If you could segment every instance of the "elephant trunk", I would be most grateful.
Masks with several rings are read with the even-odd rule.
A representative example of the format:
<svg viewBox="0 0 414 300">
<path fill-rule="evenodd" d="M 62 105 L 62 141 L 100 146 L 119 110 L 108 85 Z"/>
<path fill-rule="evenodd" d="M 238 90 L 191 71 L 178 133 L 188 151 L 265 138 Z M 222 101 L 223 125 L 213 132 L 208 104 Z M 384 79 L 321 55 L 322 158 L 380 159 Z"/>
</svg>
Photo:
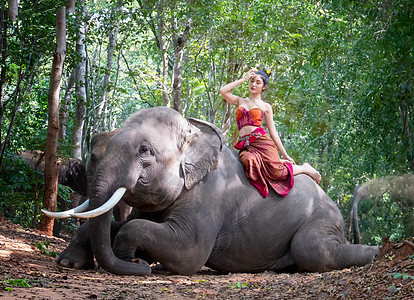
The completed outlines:
<svg viewBox="0 0 414 300">
<path fill-rule="evenodd" d="M 149 264 L 137 264 L 121 260 L 114 255 L 111 243 L 111 224 L 113 204 L 118 202 L 127 190 L 133 186 L 134 181 L 132 176 L 125 175 L 125 171 L 113 166 L 109 167 L 110 164 L 105 165 L 99 169 L 93 183 L 90 200 L 91 208 L 101 209 L 103 207 L 107 207 L 103 210 L 104 214 L 92 217 L 89 221 L 90 225 L 90 236 L 93 253 L 99 265 L 103 268 L 112 273 L 120 275 L 149 275 L 151 271 Z M 107 201 L 109 197 L 116 201 Z M 124 176 L 115 176 L 115 174 L 123 174 Z M 119 181 L 116 181 L 116 178 L 123 178 Z M 112 174 L 110 177 L 104 174 Z"/>
<path fill-rule="evenodd" d="M 94 255 L 99 265 L 104 269 L 112 273 L 120 275 L 149 275 L 151 271 L 149 264 L 137 264 L 121 260 L 114 255 L 111 244 L 111 238 L 110 234 L 112 213 L 111 211 L 103 215 L 90 219 L 91 244 Z"/>
</svg>

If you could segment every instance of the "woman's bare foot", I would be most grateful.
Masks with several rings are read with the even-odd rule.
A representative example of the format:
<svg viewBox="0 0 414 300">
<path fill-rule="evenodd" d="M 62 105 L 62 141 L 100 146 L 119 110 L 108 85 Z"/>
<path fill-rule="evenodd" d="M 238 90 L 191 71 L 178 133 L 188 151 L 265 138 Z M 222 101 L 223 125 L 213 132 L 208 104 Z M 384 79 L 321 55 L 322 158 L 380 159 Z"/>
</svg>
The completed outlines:
<svg viewBox="0 0 414 300">
<path fill-rule="evenodd" d="M 303 165 L 305 173 L 308 175 L 318 184 L 321 182 L 321 176 L 319 172 L 315 169 L 308 163 L 304 163 Z"/>
</svg>

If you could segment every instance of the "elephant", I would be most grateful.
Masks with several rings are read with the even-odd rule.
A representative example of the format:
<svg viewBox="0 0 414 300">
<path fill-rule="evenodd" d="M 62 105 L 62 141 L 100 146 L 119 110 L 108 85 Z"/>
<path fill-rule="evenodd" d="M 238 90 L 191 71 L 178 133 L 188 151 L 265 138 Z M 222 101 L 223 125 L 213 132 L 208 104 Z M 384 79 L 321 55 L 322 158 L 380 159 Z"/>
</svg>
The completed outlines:
<svg viewBox="0 0 414 300">
<path fill-rule="evenodd" d="M 192 118 L 186 119 L 176 111 L 167 107 L 154 107 L 140 110 L 129 117 L 108 143 L 104 158 L 97 168 L 91 189 L 89 207 L 75 210 L 69 216 L 90 218 L 77 236 L 60 256 L 58 261 L 79 268 L 90 264 L 93 256 L 102 268 L 114 274 L 127 275 L 147 275 L 151 273 L 150 261 L 159 262 L 164 268 L 173 273 L 187 275 L 197 272 L 204 266 L 220 271 L 231 272 L 261 272 L 266 270 L 281 271 L 289 268 L 317 272 L 363 265 L 373 262 L 379 247 L 349 244 L 344 236 L 344 220 L 337 206 L 309 176 L 303 174 L 295 176 L 295 183 L 289 194 L 283 198 L 274 192 L 264 199 L 249 182 L 238 159 L 237 153 L 225 145 L 223 133 L 213 124 Z M 120 224 L 111 222 L 111 208 L 121 198 L 142 216 Z"/>
<path fill-rule="evenodd" d="M 91 147 L 88 161 L 87 166 L 87 170 L 88 184 L 90 185 L 97 169 L 97 167 L 102 160 L 104 156 L 108 142 L 116 132 L 117 130 L 112 131 L 107 131 L 99 132 L 93 135 L 91 142 Z M 123 201 L 122 200 L 113 208 L 113 213 L 115 221 L 120 222 L 126 221 L 128 216 L 131 212 L 132 208 Z"/>
<path fill-rule="evenodd" d="M 85 196 L 87 195 L 87 174 L 85 165 L 82 160 L 74 158 L 69 158 L 62 161 L 59 166 L 59 175 L 58 182 L 63 185 L 71 187 L 73 190 L 82 195 Z"/>
<path fill-rule="evenodd" d="M 71 188 L 78 193 L 82 195 L 86 196 L 87 192 L 87 174 L 85 165 L 82 160 L 75 158 L 64 158 L 59 160 L 58 165 L 59 163 L 58 183 L 67 186 Z M 19 157 L 24 160 L 27 165 L 34 170 L 43 176 L 44 168 L 44 157 L 45 153 L 43 151 L 35 150 L 33 151 L 24 151 L 18 154 Z"/>
<path fill-rule="evenodd" d="M 369 180 L 363 184 L 356 187 L 353 194 L 353 203 L 349 218 L 349 222 L 348 233 L 350 241 L 351 239 L 351 229 L 353 226 L 353 241 L 356 245 L 361 243 L 358 213 L 358 205 L 360 201 L 371 197 L 371 196 L 377 199 L 381 199 L 384 193 L 389 193 L 390 197 L 397 203 L 404 215 L 404 220 L 403 225 L 406 230 L 405 231 L 406 236 L 414 236 L 414 174 L 406 174 L 404 175 L 392 175 L 381 178 L 373 179 Z"/>
<path fill-rule="evenodd" d="M 70 201 L 68 203 L 58 195 L 57 204 L 58 210 L 66 210 L 70 206 L 75 206 L 81 202 L 85 201 L 87 193 L 87 174 L 85 165 L 82 160 L 75 158 L 63 158 L 59 160 L 59 164 L 58 183 L 69 187 L 75 191 L 75 193 L 71 195 Z M 44 176 L 44 157 L 45 153 L 43 151 L 36 150 L 32 151 L 26 151 L 22 152 L 17 155 L 26 162 L 28 166 L 37 172 L 40 176 Z M 54 222 L 53 233 L 54 236 L 60 237 L 63 226 L 62 221 L 58 220 Z"/>
</svg>

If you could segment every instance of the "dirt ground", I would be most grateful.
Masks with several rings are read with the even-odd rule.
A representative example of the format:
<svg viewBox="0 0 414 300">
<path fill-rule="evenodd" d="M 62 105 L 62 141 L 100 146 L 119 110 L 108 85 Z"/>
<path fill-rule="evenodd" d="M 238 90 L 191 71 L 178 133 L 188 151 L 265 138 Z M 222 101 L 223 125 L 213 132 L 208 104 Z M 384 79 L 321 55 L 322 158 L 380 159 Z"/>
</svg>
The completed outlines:
<svg viewBox="0 0 414 300">
<path fill-rule="evenodd" d="M 63 239 L 51 238 L 31 229 L 26 229 L 11 223 L 0 216 L 0 299 L 188 299 L 349 299 L 414 299 L 414 238 L 396 244 L 385 241 L 378 258 L 373 264 L 362 267 L 322 273 L 281 273 L 267 272 L 255 274 L 233 273 L 224 274 L 205 268 L 191 276 L 182 276 L 155 270 L 152 275 L 143 277 L 133 276 L 119 276 L 110 274 L 100 269 L 84 271 L 64 268 L 57 265 L 52 257 L 46 254 L 55 252 L 60 253 L 69 243 Z"/>
</svg>

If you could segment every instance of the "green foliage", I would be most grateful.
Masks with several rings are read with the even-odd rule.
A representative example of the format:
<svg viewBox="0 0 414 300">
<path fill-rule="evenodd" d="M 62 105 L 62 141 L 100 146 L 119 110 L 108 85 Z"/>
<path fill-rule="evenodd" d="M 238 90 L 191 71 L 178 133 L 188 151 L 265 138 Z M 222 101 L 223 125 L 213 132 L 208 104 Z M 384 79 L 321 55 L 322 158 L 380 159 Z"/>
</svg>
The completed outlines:
<svg viewBox="0 0 414 300">
<path fill-rule="evenodd" d="M 389 273 L 386 275 L 391 276 L 392 276 L 393 279 L 397 279 L 401 278 L 403 280 L 407 280 L 409 279 L 414 280 L 414 276 L 408 274 L 398 273 Z"/>
<path fill-rule="evenodd" d="M 24 126 L 14 126 L 12 132 L 13 138 L 9 144 L 8 150 L 17 152 L 28 149 L 35 149 L 42 150 L 46 148 L 47 127 L 48 115 L 47 117 L 48 91 L 48 82 L 40 82 L 32 85 L 32 92 L 29 99 L 21 104 L 21 110 L 16 119 L 16 124 L 24 124 Z"/>
<path fill-rule="evenodd" d="M 233 283 L 229 283 L 227 287 L 231 289 L 240 289 L 248 287 L 249 283 L 247 282 L 242 283 L 240 282 L 237 282 Z"/>
<path fill-rule="evenodd" d="M 398 241 L 407 237 L 406 233 L 409 228 L 405 228 L 404 216 L 398 204 L 392 200 L 388 193 L 384 193 L 380 199 L 374 197 L 364 200 L 359 203 L 359 215 L 361 234 L 361 239 L 364 243 L 372 245 L 380 245 L 383 238 L 389 236 L 391 241 Z"/>
<path fill-rule="evenodd" d="M 394 272 L 385 274 L 395 280 L 400 279 L 404 281 L 414 281 L 414 276 L 412 275 L 401 272 Z M 392 285 L 388 287 L 389 292 L 394 293 L 399 291 L 399 288 L 396 287 L 396 285 Z M 413 268 L 414 267 L 413 263 L 409 265 L 404 268 L 408 270 Z M 411 262 L 414 258 L 414 255 L 410 255 L 410 258 Z"/>
<path fill-rule="evenodd" d="M 4 164 L 0 179 L 0 210 L 4 216 L 12 221 L 25 227 L 32 227 L 33 223 L 34 213 L 36 205 L 36 198 L 41 198 L 42 196 L 41 186 L 43 186 L 44 182 L 41 174 L 33 170 L 21 159 L 18 156 L 8 153 L 4 160 Z"/>
<path fill-rule="evenodd" d="M 47 241 L 43 242 L 37 242 L 35 243 L 35 247 L 40 250 L 41 253 L 46 255 L 49 256 L 54 257 L 56 258 L 59 254 L 59 252 L 52 250 L 49 249 L 53 247 L 51 247 L 50 242 L 46 242 Z"/>
<path fill-rule="evenodd" d="M 44 183 L 43 172 L 36 171 L 31 168 L 18 156 L 10 153 L 7 153 L 0 179 L 0 210 L 5 217 L 24 227 L 32 227 L 40 221 L 40 215 L 34 215 L 41 207 L 41 202 L 43 198 L 43 189 Z M 61 201 L 70 202 L 69 196 L 74 192 L 71 188 L 58 184 L 58 195 Z"/>
<path fill-rule="evenodd" d="M 26 279 L 8 279 L 7 281 L 3 281 L 4 285 L 5 284 L 10 286 L 6 286 L 5 289 L 7 291 L 13 291 L 13 287 L 31 287 L 30 284 L 27 283 Z"/>
</svg>

